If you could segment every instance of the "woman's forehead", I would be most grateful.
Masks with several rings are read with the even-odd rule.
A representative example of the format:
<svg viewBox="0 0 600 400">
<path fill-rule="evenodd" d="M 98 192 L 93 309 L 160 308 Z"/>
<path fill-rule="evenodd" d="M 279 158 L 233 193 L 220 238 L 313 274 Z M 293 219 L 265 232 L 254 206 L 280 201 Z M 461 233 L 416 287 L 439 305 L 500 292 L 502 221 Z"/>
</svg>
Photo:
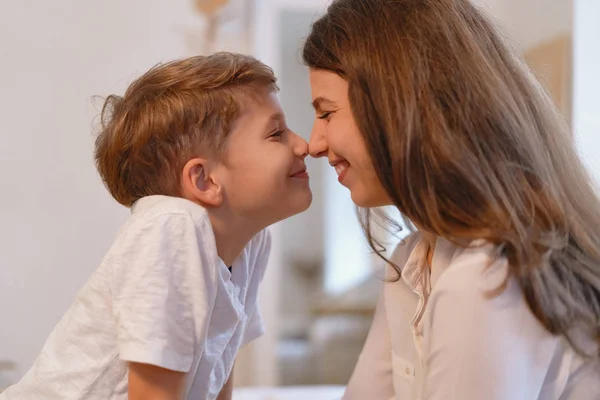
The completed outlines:
<svg viewBox="0 0 600 400">
<path fill-rule="evenodd" d="M 341 100 L 344 94 L 347 94 L 348 86 L 348 82 L 338 75 L 332 72 L 320 70 L 311 70 L 310 75 L 310 81 L 311 85 L 313 106 L 322 105 L 326 105 L 325 102 L 335 102 Z"/>
</svg>

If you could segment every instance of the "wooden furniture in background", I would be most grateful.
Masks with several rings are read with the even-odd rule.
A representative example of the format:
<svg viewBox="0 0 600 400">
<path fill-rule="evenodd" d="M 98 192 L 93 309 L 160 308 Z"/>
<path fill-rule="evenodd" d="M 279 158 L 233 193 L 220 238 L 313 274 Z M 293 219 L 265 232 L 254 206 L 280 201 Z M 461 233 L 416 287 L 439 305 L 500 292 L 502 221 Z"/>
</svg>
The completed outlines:
<svg viewBox="0 0 600 400">
<path fill-rule="evenodd" d="M 525 52 L 525 61 L 532 69 L 555 101 L 560 111 L 569 123 L 571 119 L 572 110 L 572 35 L 564 34 L 547 41 L 531 48 Z"/>
</svg>

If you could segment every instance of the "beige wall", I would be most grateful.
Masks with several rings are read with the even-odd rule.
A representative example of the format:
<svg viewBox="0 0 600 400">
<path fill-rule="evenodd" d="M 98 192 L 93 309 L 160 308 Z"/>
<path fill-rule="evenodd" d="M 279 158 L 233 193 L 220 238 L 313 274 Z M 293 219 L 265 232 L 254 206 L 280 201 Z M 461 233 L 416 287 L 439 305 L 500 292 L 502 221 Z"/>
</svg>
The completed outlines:
<svg viewBox="0 0 600 400">
<path fill-rule="evenodd" d="M 70 305 L 76 293 L 100 261 L 128 212 L 110 198 L 96 174 L 92 157 L 93 140 L 92 123 L 99 110 L 92 102 L 92 96 L 122 93 L 132 79 L 158 62 L 197 53 L 203 49 L 203 18 L 193 10 L 192 1 L 132 0 L 107 0 L 95 2 L 75 0 L 0 1 L 0 89 L 0 118 L 2 125 L 0 132 L 0 267 L 0 360 L 10 360 L 15 363 L 9 370 L 0 371 L 0 387 L 14 381 L 29 368 L 54 325 Z M 231 39 L 240 29 L 230 23 L 221 38 L 220 48 L 239 48 L 241 42 Z"/>
<path fill-rule="evenodd" d="M 573 128 L 580 153 L 596 182 L 598 188 L 600 191 L 600 109 L 598 98 L 600 91 L 600 2 L 596 0 L 575 0 L 575 26 L 573 35 L 574 41 L 573 49 L 574 59 L 573 70 L 574 74 L 573 95 Z"/>
</svg>

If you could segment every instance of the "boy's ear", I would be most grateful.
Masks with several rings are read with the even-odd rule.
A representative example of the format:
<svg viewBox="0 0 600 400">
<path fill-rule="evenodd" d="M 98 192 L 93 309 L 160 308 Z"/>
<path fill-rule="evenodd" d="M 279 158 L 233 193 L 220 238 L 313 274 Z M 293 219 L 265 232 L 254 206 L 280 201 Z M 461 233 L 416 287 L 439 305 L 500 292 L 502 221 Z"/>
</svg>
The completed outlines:
<svg viewBox="0 0 600 400">
<path fill-rule="evenodd" d="M 217 207 L 221 205 L 223 201 L 222 187 L 215 180 L 211 170 L 209 161 L 201 158 L 195 158 L 188 161 L 185 165 L 182 172 L 182 186 L 184 197 L 207 207 Z"/>
</svg>

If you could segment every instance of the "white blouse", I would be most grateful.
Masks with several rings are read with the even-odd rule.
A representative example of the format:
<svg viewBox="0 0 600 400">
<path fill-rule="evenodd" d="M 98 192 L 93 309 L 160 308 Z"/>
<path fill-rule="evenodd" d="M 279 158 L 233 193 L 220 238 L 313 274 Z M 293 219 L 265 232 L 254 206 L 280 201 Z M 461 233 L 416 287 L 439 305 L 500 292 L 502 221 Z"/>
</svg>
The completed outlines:
<svg viewBox="0 0 600 400">
<path fill-rule="evenodd" d="M 417 232 L 398 245 L 391 260 L 403 269 L 400 281 L 385 284 L 368 338 L 342 400 L 600 400 L 600 360 L 586 361 L 576 353 L 562 337 L 553 336 L 540 324 L 528 307 L 521 290 L 514 278 L 509 279 L 506 289 L 497 296 L 489 296 L 489 291 L 498 288 L 505 279 L 508 266 L 505 258 L 497 256 L 494 246 L 478 240 L 466 248 L 459 248 L 443 238 L 437 238 L 430 274 L 426 264 L 428 245 Z M 387 278 L 395 277 L 396 272 L 390 266 Z"/>
</svg>

